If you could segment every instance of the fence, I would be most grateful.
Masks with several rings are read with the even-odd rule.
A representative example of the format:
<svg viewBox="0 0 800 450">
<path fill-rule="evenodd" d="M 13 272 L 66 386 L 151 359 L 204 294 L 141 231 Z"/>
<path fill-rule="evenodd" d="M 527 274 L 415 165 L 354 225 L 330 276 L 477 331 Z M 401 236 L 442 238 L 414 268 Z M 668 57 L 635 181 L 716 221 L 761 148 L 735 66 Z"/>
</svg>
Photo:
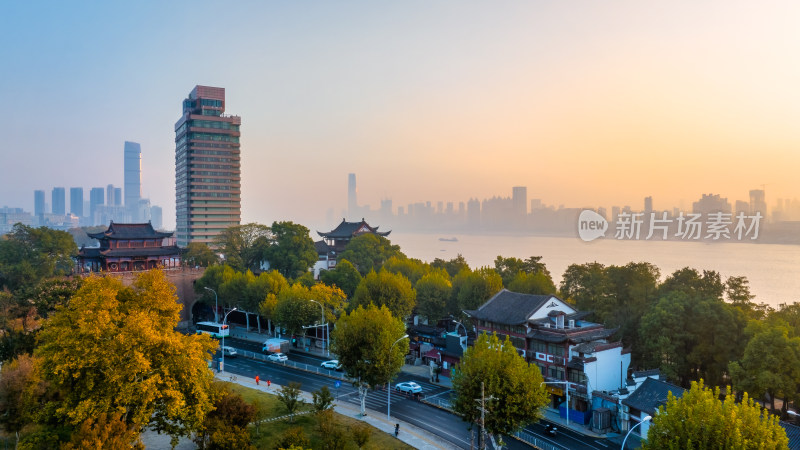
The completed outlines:
<svg viewBox="0 0 800 450">
<path fill-rule="evenodd" d="M 521 441 L 526 443 L 542 450 L 563 450 L 565 447 L 556 446 L 536 436 L 523 430 L 510 434 Z"/>
<path fill-rule="evenodd" d="M 318 365 L 312 365 L 289 360 L 281 362 L 269 360 L 267 355 L 261 353 L 237 349 L 238 354 L 248 358 L 294 368 L 305 371 L 320 374 L 332 378 L 346 381 L 344 373 L 337 371 L 323 368 Z"/>
</svg>

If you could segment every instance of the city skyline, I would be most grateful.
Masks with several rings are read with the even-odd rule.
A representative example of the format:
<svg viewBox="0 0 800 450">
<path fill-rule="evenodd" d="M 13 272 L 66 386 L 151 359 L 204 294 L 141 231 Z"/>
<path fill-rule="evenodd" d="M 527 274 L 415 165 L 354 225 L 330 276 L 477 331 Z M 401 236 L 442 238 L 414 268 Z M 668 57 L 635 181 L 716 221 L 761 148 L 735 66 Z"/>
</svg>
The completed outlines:
<svg viewBox="0 0 800 450">
<path fill-rule="evenodd" d="M 188 85 L 226 86 L 232 114 L 243 116 L 242 222 L 286 220 L 317 225 L 333 207 L 335 216 L 347 208 L 345 176 L 358 173 L 358 202 L 376 206 L 388 198 L 396 207 L 424 201 L 449 203 L 502 195 L 515 186 L 527 186 L 527 198 L 567 207 L 640 205 L 644 196 L 653 196 L 656 210 L 672 205 L 686 210 L 704 192 L 746 202 L 749 190 L 766 189 L 768 208 L 779 198 L 794 199 L 800 190 L 793 173 L 800 162 L 796 124 L 800 115 L 799 66 L 793 53 L 800 40 L 794 29 L 798 5 L 769 1 L 754 9 L 741 2 L 672 2 L 667 7 L 618 1 L 600 6 L 587 2 L 566 4 L 510 3 L 501 8 L 473 2 L 390 5 L 357 2 L 350 5 L 251 3 L 234 12 L 203 5 L 144 3 L 134 11 L 118 5 L 84 8 L 55 4 L 8 4 L 0 18 L 3 40 L 16 43 L 0 50 L 6 64 L 2 92 L 7 106 L 0 114 L 7 139 L 0 155 L 0 205 L 33 210 L 32 190 L 55 187 L 121 185 L 124 177 L 120 142 L 138 141 L 148 154 L 142 161 L 142 196 L 163 207 L 166 228 L 174 228 L 174 142 L 175 98 L 183 98 Z M 42 106 L 71 112 L 41 131 L 37 118 Z M 215 33 L 196 33 L 190 24 L 215 17 Z M 212 53 L 219 64 L 197 66 L 196 61 Z M 144 18 L 153 19 L 149 34 L 136 32 Z"/>
</svg>

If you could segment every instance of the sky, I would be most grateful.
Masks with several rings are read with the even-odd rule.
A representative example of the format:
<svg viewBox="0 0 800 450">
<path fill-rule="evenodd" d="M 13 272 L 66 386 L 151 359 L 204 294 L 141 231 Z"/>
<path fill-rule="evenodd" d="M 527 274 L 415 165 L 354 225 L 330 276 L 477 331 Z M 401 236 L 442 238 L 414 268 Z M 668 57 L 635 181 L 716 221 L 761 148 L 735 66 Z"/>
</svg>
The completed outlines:
<svg viewBox="0 0 800 450">
<path fill-rule="evenodd" d="M 324 230 L 328 210 L 337 218 L 346 207 L 347 173 L 357 173 L 359 202 L 377 208 L 381 199 L 392 199 L 395 207 L 422 201 L 461 201 L 511 195 L 512 186 L 528 186 L 528 197 L 570 207 L 626 205 L 643 208 L 643 196 L 652 195 L 655 208 L 687 207 L 706 192 L 746 201 L 749 189 L 766 188 L 769 206 L 778 198 L 800 198 L 800 31 L 800 3 L 792 1 L 605 1 L 409 1 L 400 2 L 328 1 L 10 2 L 0 3 L 0 205 L 33 210 L 33 190 L 57 187 L 84 186 L 123 186 L 123 143 L 127 140 L 142 144 L 143 194 L 164 209 L 164 226 L 174 227 L 174 124 L 180 118 L 182 101 L 196 84 L 226 87 L 226 113 L 242 116 L 242 222 L 294 221 Z"/>
</svg>

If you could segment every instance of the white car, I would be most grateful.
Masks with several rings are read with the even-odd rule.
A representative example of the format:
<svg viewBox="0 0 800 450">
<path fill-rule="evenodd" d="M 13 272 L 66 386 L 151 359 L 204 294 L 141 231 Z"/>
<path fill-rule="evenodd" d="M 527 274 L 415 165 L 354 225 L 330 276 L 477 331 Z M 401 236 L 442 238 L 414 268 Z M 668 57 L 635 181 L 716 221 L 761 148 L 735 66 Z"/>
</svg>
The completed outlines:
<svg viewBox="0 0 800 450">
<path fill-rule="evenodd" d="M 341 365 L 338 360 L 330 360 L 321 363 L 321 367 L 326 369 L 333 370 L 341 370 Z"/>
<path fill-rule="evenodd" d="M 267 356 L 268 360 L 278 362 L 284 362 L 288 360 L 288 356 L 282 353 L 274 353 Z"/>
<path fill-rule="evenodd" d="M 227 346 L 221 347 L 221 349 L 223 354 L 227 357 L 231 358 L 236 357 L 238 353 L 237 352 L 235 348 Z"/>
<path fill-rule="evenodd" d="M 396 390 L 398 391 L 410 393 L 414 393 L 414 394 L 422 392 L 422 387 L 414 382 L 401 382 L 396 385 Z"/>
</svg>

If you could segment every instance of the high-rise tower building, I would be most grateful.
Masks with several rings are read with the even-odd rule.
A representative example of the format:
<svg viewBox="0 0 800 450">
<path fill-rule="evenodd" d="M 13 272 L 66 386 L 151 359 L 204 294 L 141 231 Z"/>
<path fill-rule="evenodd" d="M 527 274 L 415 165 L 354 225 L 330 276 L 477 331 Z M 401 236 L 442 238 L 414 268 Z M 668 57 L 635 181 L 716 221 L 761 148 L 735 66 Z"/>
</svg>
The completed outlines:
<svg viewBox="0 0 800 450">
<path fill-rule="evenodd" d="M 52 191 L 51 197 L 52 201 L 52 214 L 65 215 L 66 213 L 66 193 L 64 187 L 54 187 Z"/>
<path fill-rule="evenodd" d="M 357 199 L 356 174 L 351 172 L 348 176 L 348 216 L 352 219 L 359 215 Z"/>
<path fill-rule="evenodd" d="M 34 190 L 34 214 L 38 217 L 42 216 L 45 212 L 45 190 Z"/>
<path fill-rule="evenodd" d="M 141 197 L 141 148 L 139 143 L 124 141 L 124 205 L 133 223 L 139 222 L 138 212 L 139 208 L 139 201 Z"/>
<path fill-rule="evenodd" d="M 95 187 L 90 190 L 90 206 L 89 217 L 91 218 L 90 223 L 93 225 L 98 225 L 94 222 L 95 218 L 95 213 L 97 210 L 98 206 L 102 206 L 105 202 L 104 198 L 105 190 L 101 187 Z"/>
<path fill-rule="evenodd" d="M 216 236 L 228 227 L 240 224 L 241 212 L 240 126 L 241 117 L 225 115 L 225 88 L 197 85 L 183 102 L 183 116 L 175 123 L 176 143 L 176 238 L 178 246 L 185 246 L 192 242 L 213 243 Z"/>
<path fill-rule="evenodd" d="M 80 218 L 84 217 L 83 198 L 83 187 L 71 187 L 70 190 L 70 212 L 74 215 Z"/>
</svg>

